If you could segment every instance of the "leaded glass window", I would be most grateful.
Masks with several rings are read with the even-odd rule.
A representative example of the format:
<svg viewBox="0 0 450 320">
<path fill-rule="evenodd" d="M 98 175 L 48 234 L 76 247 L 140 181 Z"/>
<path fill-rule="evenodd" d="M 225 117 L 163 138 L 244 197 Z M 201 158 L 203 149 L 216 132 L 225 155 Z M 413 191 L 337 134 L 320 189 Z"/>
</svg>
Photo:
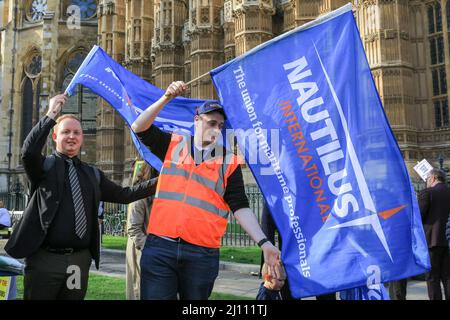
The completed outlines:
<svg viewBox="0 0 450 320">
<path fill-rule="evenodd" d="M 444 63 L 444 43 L 443 38 L 444 37 L 441 36 L 437 37 L 437 62 L 440 63 Z"/>
<path fill-rule="evenodd" d="M 449 125 L 449 114 L 448 105 L 448 101 L 446 98 L 442 103 L 442 115 L 443 125 L 444 127 L 448 127 Z"/>
<path fill-rule="evenodd" d="M 95 0 L 72 0 L 72 5 L 78 6 L 80 9 L 80 19 L 83 20 L 87 20 L 93 18 L 96 14 L 97 9 L 97 5 Z"/>
<path fill-rule="evenodd" d="M 450 45 L 450 36 L 446 30 L 443 30 L 443 19 L 447 19 L 447 28 L 450 29 L 450 0 L 446 5 L 444 14 L 442 14 L 440 1 L 434 1 L 427 6 L 428 30 L 428 37 L 430 61 L 431 66 L 430 70 L 431 74 L 431 84 L 432 88 L 434 116 L 436 128 L 448 127 L 449 125 L 448 103 L 447 92 L 447 84 L 445 62 L 445 58 L 444 39 L 446 39 Z"/>
<path fill-rule="evenodd" d="M 28 20 L 32 22 L 37 22 L 42 20 L 48 9 L 48 7 L 47 0 L 33 0 L 28 2 L 28 5 L 26 15 Z"/>
<path fill-rule="evenodd" d="M 446 6 L 446 10 L 447 24 L 447 28 L 450 29 L 450 23 L 449 25 L 450 19 L 450 1 L 447 1 Z"/>
<path fill-rule="evenodd" d="M 430 47 L 430 54 L 431 64 L 433 65 L 437 63 L 436 45 L 436 40 L 435 38 L 431 38 L 429 41 Z"/>
<path fill-rule="evenodd" d="M 448 101 L 446 97 L 445 99 L 439 100 L 434 101 L 435 125 L 436 127 L 437 128 L 449 127 L 449 118 Z"/>
<path fill-rule="evenodd" d="M 445 67 L 441 67 L 439 70 L 440 86 L 440 92 L 441 94 L 445 94 L 447 93 L 447 89 L 446 76 Z"/>
<path fill-rule="evenodd" d="M 435 32 L 434 15 L 434 10 L 433 6 L 428 6 L 427 10 L 428 16 L 428 24 L 429 34 L 433 34 Z"/>
<path fill-rule="evenodd" d="M 438 70 L 436 69 L 432 71 L 432 75 L 433 91 L 433 95 L 439 95 L 440 90 L 439 89 L 439 81 Z"/>
<path fill-rule="evenodd" d="M 436 32 L 438 32 L 442 31 L 442 22 L 441 7 L 439 2 L 436 2 L 435 5 L 435 18 L 436 28 Z"/>
<path fill-rule="evenodd" d="M 39 75 L 42 69 L 42 56 L 38 53 L 29 58 L 25 67 L 25 72 L 31 77 Z"/>
<path fill-rule="evenodd" d="M 23 87 L 22 100 L 22 108 L 21 131 L 21 145 L 25 138 L 31 130 L 32 126 L 33 110 L 33 86 L 32 82 L 30 78 L 26 77 L 25 83 Z"/>
<path fill-rule="evenodd" d="M 62 112 L 64 114 L 75 114 L 81 121 L 84 134 L 96 134 L 96 112 L 97 102 L 96 95 L 90 90 L 80 85 L 75 88 L 73 95 L 68 100 Z M 64 80 L 62 86 L 64 91 L 66 89 L 76 72 L 86 56 L 86 52 L 79 51 L 73 54 L 68 61 L 64 70 Z"/>
</svg>

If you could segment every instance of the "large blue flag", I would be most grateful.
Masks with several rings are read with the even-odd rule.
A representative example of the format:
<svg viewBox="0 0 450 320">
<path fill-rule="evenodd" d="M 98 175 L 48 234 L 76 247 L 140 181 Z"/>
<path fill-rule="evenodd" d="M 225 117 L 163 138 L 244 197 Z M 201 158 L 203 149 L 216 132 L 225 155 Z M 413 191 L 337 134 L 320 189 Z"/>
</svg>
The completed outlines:
<svg viewBox="0 0 450 320">
<path fill-rule="evenodd" d="M 428 253 L 416 198 L 400 151 L 389 125 L 374 83 L 351 9 L 351 4 L 257 47 L 247 53 L 212 71 L 213 81 L 231 124 L 236 131 L 237 141 L 264 195 L 283 240 L 282 259 L 286 267 L 291 291 L 295 297 L 305 297 L 365 286 L 369 275 L 374 277 L 374 285 L 423 273 L 430 268 Z M 261 163 L 269 163 L 271 168 L 262 168 Z"/>
<path fill-rule="evenodd" d="M 130 126 L 142 111 L 155 102 L 164 94 L 164 91 L 154 86 L 127 70 L 111 58 L 98 46 L 94 46 L 79 68 L 66 90 L 69 95 L 73 94 L 78 84 L 81 84 L 87 87 L 107 101 L 122 117 L 126 122 Z M 194 115 L 196 107 L 206 100 L 182 98 L 184 97 L 177 97 L 168 103 L 159 114 L 153 123 L 164 131 L 172 132 L 171 131 L 183 132 L 193 135 Z M 161 168 L 162 162 L 154 155 L 149 150 L 146 146 L 142 144 L 131 130 L 131 135 L 136 146 L 142 158 L 158 170 Z"/>
</svg>

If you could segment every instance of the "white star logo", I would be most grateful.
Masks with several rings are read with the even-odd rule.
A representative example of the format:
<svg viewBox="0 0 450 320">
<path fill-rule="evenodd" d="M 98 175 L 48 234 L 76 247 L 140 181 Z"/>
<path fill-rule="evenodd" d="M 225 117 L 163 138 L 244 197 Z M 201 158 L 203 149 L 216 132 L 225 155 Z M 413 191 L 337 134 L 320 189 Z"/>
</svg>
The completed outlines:
<svg viewBox="0 0 450 320">
<path fill-rule="evenodd" d="M 391 254 L 383 231 L 378 216 L 379 216 L 386 220 L 406 207 L 406 205 L 401 205 L 401 206 L 384 211 L 377 214 L 372 214 L 365 217 L 360 218 L 342 223 L 329 228 L 330 229 L 334 229 L 347 227 L 367 225 L 371 225 L 378 237 L 384 248 L 390 257 L 391 261 L 394 261 Z"/>
</svg>

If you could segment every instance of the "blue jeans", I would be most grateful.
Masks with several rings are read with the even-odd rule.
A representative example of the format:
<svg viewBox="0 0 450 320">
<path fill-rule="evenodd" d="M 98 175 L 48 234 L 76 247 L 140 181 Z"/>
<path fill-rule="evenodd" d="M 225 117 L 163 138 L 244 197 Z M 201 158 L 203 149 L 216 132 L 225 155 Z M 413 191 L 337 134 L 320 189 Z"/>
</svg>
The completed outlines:
<svg viewBox="0 0 450 320">
<path fill-rule="evenodd" d="M 207 300 L 211 293 L 219 270 L 219 249 L 209 248 L 198 246 L 181 241 L 177 242 L 173 242 L 153 235 L 148 235 L 142 254 L 140 263 L 141 267 L 141 300 L 176 300 L 178 292 L 180 300 Z"/>
</svg>

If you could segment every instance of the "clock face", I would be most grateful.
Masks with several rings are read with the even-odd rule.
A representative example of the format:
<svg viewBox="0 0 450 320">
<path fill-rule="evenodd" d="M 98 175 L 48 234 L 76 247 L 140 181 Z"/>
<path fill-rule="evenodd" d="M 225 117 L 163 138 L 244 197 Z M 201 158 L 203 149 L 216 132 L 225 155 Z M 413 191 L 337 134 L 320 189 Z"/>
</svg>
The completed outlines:
<svg viewBox="0 0 450 320">
<path fill-rule="evenodd" d="M 80 16 L 81 20 L 85 20 L 91 18 L 96 14 L 97 6 L 96 1 L 94 0 L 73 0 L 71 4 L 78 6 L 80 9 Z"/>
<path fill-rule="evenodd" d="M 47 4 L 47 0 L 33 0 L 31 4 L 30 11 L 30 16 L 33 22 L 34 21 L 38 21 L 42 19 L 46 12 L 48 8 Z"/>
</svg>

